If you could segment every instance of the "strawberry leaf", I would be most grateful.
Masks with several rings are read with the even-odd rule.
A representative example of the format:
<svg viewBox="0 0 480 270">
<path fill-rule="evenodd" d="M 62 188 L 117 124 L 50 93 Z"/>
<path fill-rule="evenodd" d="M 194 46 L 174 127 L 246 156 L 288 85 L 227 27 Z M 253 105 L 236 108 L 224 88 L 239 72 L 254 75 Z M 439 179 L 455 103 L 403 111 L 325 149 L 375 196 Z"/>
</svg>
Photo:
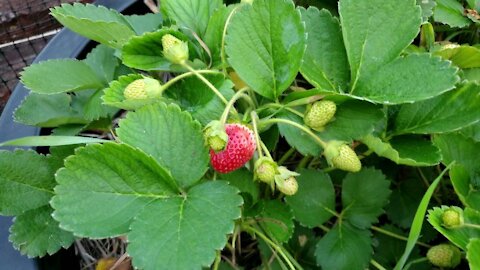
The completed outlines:
<svg viewBox="0 0 480 270">
<path fill-rule="evenodd" d="M 319 171 L 309 170 L 302 170 L 299 177 L 297 179 L 299 187 L 297 193 L 294 195 L 286 198 L 286 201 L 292 210 L 295 218 L 298 221 L 303 225 L 311 228 L 316 227 L 326 222 L 333 216 L 332 211 L 335 211 L 335 193 L 333 185 L 328 174 Z"/>
<path fill-rule="evenodd" d="M 214 260 L 216 250 L 221 250 L 227 242 L 226 234 L 232 233 L 234 228 L 234 219 L 240 218 L 241 214 L 240 208 L 242 201 L 237 189 L 222 181 L 206 182 L 191 188 L 186 194 L 152 202 L 137 216 L 131 226 L 131 231 L 128 235 L 129 243 L 127 251 L 133 258 L 133 264 L 136 268 L 148 270 L 158 269 L 160 265 L 165 269 L 199 269 L 203 266 L 208 267 Z"/>
<path fill-rule="evenodd" d="M 124 17 L 130 24 L 134 30 L 135 30 L 136 34 L 141 35 L 147 32 L 151 32 L 156 30 L 160 28 L 162 25 L 163 19 L 161 14 L 159 13 L 146 13 L 148 14 L 140 15 L 134 15 L 124 16 Z"/>
<path fill-rule="evenodd" d="M 26 68 L 21 74 L 21 80 L 25 85 L 29 89 L 36 93 L 45 94 L 52 94 L 75 91 L 77 90 L 94 89 L 102 88 L 104 86 L 104 82 L 89 65 L 82 61 L 71 59 L 64 59 L 60 60 L 50 60 L 34 64 Z"/>
<path fill-rule="evenodd" d="M 124 144 L 106 143 L 102 145 L 96 144 L 77 149 L 76 154 L 65 161 L 65 167 L 58 171 L 56 177 L 58 184 L 55 189 L 56 194 L 50 203 L 55 210 L 53 217 L 60 222 L 62 228 L 74 232 L 75 235 L 94 238 L 99 238 L 115 236 L 127 233 L 132 219 L 148 204 L 157 199 L 176 195 L 179 191 L 169 172 L 164 169 L 151 157 L 139 150 Z"/>
<path fill-rule="evenodd" d="M 480 106 L 480 86 L 472 83 L 470 83 L 456 90 L 449 92 L 437 97 L 425 101 L 402 105 L 393 122 L 394 128 L 393 134 L 418 133 L 422 134 L 437 133 L 443 133 L 457 130 L 470 125 L 480 120 L 480 116 L 478 109 Z"/>
<path fill-rule="evenodd" d="M 464 8 L 461 3 L 455 0 L 436 0 L 437 5 L 434 9 L 434 21 L 443 23 L 447 24 L 452 27 L 464 27 L 468 26 L 471 22 L 468 18 L 464 16 Z"/>
<path fill-rule="evenodd" d="M 480 238 L 474 238 L 476 239 L 471 239 L 468 245 L 467 246 L 467 254 L 466 256 L 469 263 L 470 269 L 480 269 Z"/>
<path fill-rule="evenodd" d="M 344 45 L 339 20 L 331 15 L 330 12 L 324 9 L 320 11 L 316 7 L 311 7 L 307 10 L 300 8 L 302 18 L 306 25 L 307 41 L 307 47 L 303 59 L 303 63 L 300 70 L 303 76 L 314 86 L 320 89 L 340 92 L 346 90 L 350 77 L 350 73 L 347 56 Z"/>
<path fill-rule="evenodd" d="M 440 148 L 443 159 L 441 163 L 448 164 L 454 161 L 458 164 L 463 165 L 468 171 L 474 175 L 480 173 L 480 165 L 478 161 L 478 154 L 480 151 L 480 143 L 456 133 L 451 133 L 447 134 L 443 134 L 434 136 L 434 144 Z"/>
<path fill-rule="evenodd" d="M 167 105 L 163 103 L 148 105 L 139 109 L 135 112 L 130 112 L 125 119 L 120 122 L 120 126 L 117 130 L 118 137 L 123 142 L 139 148 L 151 155 L 161 164 L 170 171 L 177 182 L 180 186 L 185 187 L 192 185 L 199 180 L 206 172 L 209 160 L 208 151 L 204 143 L 202 128 L 200 124 L 192 119 L 191 115 L 186 112 L 182 112 L 177 105 Z"/>
<path fill-rule="evenodd" d="M 100 44 L 91 51 L 86 57 L 87 58 L 83 61 L 90 66 L 90 68 L 96 72 L 97 76 L 103 80 L 105 85 L 109 82 L 114 79 L 115 72 L 119 65 L 119 59 L 115 55 L 115 50 L 104 45 Z"/>
<path fill-rule="evenodd" d="M 90 4 L 82 4 L 77 3 L 73 4 L 61 4 L 63 5 L 51 9 L 51 15 L 57 19 L 62 24 L 71 30 L 81 35 L 98 42 L 114 48 L 121 48 L 124 43 L 132 36 L 136 34 L 135 33 L 127 20 L 119 13 L 112 9 L 108 9 L 102 6 L 97 6 Z"/>
<path fill-rule="evenodd" d="M 226 37 L 225 49 L 228 56 L 228 61 L 243 81 L 259 94 L 270 99 L 275 99 L 288 88 L 295 78 L 299 70 L 305 49 L 306 36 L 299 11 L 295 10 L 292 0 L 255 0 L 252 5 L 244 5 L 236 12 L 229 25 Z"/>
<path fill-rule="evenodd" d="M 438 164 L 441 160 L 442 157 L 438 148 L 429 141 L 420 136 L 411 136 L 413 135 L 395 137 L 388 142 L 386 142 L 379 138 L 372 135 L 368 135 L 360 140 L 365 144 L 379 156 L 387 158 L 398 164 L 413 166 L 432 166 Z"/>
<path fill-rule="evenodd" d="M 58 165 L 52 157 L 43 156 L 33 151 L 26 151 L 18 150 L 13 152 L 7 151 L 0 151 L 0 180 L 0 209 L 1 215 L 19 215 L 26 211 L 38 208 L 48 204 L 50 199 L 53 194 L 53 189 L 55 185 L 54 172 L 62 165 Z"/>
<path fill-rule="evenodd" d="M 390 183 L 382 173 L 381 171 L 372 168 L 368 168 L 356 173 L 351 173 L 347 175 L 343 181 L 342 192 L 342 202 L 343 208 L 342 217 L 344 218 L 357 227 L 365 229 L 370 227 L 371 224 L 378 221 L 377 217 L 384 212 L 383 208 L 388 203 L 388 199 L 391 193 L 389 187 Z"/>
<path fill-rule="evenodd" d="M 480 191 L 477 183 L 475 186 L 474 177 L 479 177 L 475 175 L 472 176 L 465 168 L 465 167 L 459 164 L 455 164 L 450 171 L 450 178 L 456 193 L 459 198 L 464 205 L 473 209 L 480 211 Z"/>
<path fill-rule="evenodd" d="M 370 233 L 368 230 L 361 230 L 351 225 L 347 222 L 339 223 L 324 236 L 320 240 L 317 244 L 315 254 L 317 259 L 317 263 L 324 269 L 349 270 L 361 270 L 366 269 L 370 260 L 373 249 L 372 248 L 372 241 Z"/>
<path fill-rule="evenodd" d="M 278 126 L 281 135 L 285 138 L 289 145 L 295 148 L 304 155 L 319 156 L 322 149 L 320 145 L 312 139 L 309 135 L 302 131 L 297 128 L 290 125 L 279 123 Z M 280 118 L 287 119 L 298 123 L 299 124 L 303 125 L 304 123 L 303 119 L 299 116 L 289 111 L 284 110 L 276 115 Z"/>
<path fill-rule="evenodd" d="M 221 7 L 224 1 L 220 0 L 212 0 L 208 1 L 200 0 L 161 0 L 161 8 L 164 15 L 176 21 L 177 25 L 188 30 L 185 32 L 195 32 L 199 37 L 203 37 L 210 19 L 215 10 Z"/>
<path fill-rule="evenodd" d="M 467 250 L 467 246 L 471 238 L 480 238 L 480 230 L 473 228 L 463 227 L 451 229 L 443 227 L 442 217 L 443 211 L 450 207 L 444 206 L 440 207 L 435 207 L 428 211 L 428 220 L 433 227 L 454 244 L 465 251 Z M 464 219 L 465 223 L 476 224 L 480 224 L 480 213 L 470 208 L 466 208 L 464 211 Z"/>
<path fill-rule="evenodd" d="M 439 50 L 434 52 L 433 54 L 441 57 L 444 59 L 452 61 L 454 65 L 458 67 L 463 69 L 476 68 L 480 68 L 480 49 L 473 46 L 464 45 L 460 46 L 450 47 L 447 46 Z"/>
<path fill-rule="evenodd" d="M 260 221 L 259 223 L 271 238 L 279 242 L 284 242 L 288 241 L 291 237 L 293 233 L 294 228 L 293 217 L 289 206 L 277 200 L 271 200 L 269 201 L 264 201 L 262 214 L 261 212 L 260 217 Z"/>
<path fill-rule="evenodd" d="M 28 257 L 42 257 L 47 254 L 51 255 L 55 253 L 61 248 L 67 248 L 74 242 L 74 237 L 71 232 L 67 232 L 59 228 L 59 223 L 53 219 L 51 215 L 54 210 L 49 206 L 45 206 L 27 211 L 15 218 L 14 223 L 10 229 L 11 234 L 9 240 L 13 243 L 14 247 L 24 254 L 28 255 Z"/>
</svg>

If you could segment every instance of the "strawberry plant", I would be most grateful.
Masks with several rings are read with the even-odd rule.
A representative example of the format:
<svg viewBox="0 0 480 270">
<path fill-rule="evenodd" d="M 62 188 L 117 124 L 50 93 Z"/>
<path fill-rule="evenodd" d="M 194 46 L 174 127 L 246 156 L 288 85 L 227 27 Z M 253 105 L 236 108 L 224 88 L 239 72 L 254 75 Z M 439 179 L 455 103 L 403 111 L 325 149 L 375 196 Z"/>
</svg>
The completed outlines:
<svg viewBox="0 0 480 270">
<path fill-rule="evenodd" d="M 85 256 L 82 240 L 115 239 L 123 252 L 86 257 L 99 269 L 107 269 L 116 263 L 139 269 L 335 269 L 437 269 L 434 267 L 480 269 L 480 171 L 478 155 L 480 148 L 480 54 L 476 14 L 479 1 L 351 0 L 326 1 L 254 0 L 228 3 L 218 0 L 160 0 L 160 13 L 127 16 L 106 8 L 87 4 L 64 4 L 51 10 L 51 15 L 68 28 L 99 43 L 84 59 L 62 59 L 40 62 L 25 69 L 20 80 L 32 91 L 14 113 L 16 122 L 41 127 L 48 135 L 20 138 L 1 145 L 47 147 L 48 153 L 30 150 L 0 151 L 0 214 L 16 217 L 9 237 L 14 246 L 29 257 L 42 257 L 73 245 Z M 462 8 L 461 14 L 450 11 Z"/>
</svg>

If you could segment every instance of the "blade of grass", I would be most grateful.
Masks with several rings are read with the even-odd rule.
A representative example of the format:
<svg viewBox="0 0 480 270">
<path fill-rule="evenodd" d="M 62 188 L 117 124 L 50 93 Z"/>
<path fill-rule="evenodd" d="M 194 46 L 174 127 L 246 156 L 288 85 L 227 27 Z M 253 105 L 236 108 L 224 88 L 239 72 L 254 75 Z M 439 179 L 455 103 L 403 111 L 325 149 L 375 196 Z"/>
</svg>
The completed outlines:
<svg viewBox="0 0 480 270">
<path fill-rule="evenodd" d="M 29 136 L 4 142 L 0 144 L 0 146 L 55 146 L 68 145 L 90 143 L 99 143 L 108 142 L 108 140 L 101 139 L 97 138 L 86 137 L 74 136 Z"/>
<path fill-rule="evenodd" d="M 443 176 L 450 168 L 455 162 L 451 162 L 434 181 L 430 186 L 423 197 L 417 209 L 411 228 L 408 238 L 406 247 L 404 252 L 402 256 L 395 266 L 394 270 L 400 270 L 404 267 L 406 262 L 418 239 L 420 235 L 428 206 L 430 200 L 435 190 Z"/>
</svg>

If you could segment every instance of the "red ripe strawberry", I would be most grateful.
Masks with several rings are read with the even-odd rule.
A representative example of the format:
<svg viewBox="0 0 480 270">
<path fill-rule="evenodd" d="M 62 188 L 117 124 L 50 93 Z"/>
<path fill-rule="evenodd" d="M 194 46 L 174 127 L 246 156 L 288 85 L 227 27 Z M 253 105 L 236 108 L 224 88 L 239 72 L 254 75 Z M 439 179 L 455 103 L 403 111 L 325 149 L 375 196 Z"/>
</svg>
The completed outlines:
<svg viewBox="0 0 480 270">
<path fill-rule="evenodd" d="M 241 167 L 253 157 L 256 147 L 255 137 L 253 132 L 245 126 L 240 124 L 225 124 L 225 130 L 228 136 L 228 141 L 226 147 L 223 151 L 217 152 L 210 148 L 210 157 L 213 168 L 220 173 L 227 173 L 235 170 Z"/>
</svg>

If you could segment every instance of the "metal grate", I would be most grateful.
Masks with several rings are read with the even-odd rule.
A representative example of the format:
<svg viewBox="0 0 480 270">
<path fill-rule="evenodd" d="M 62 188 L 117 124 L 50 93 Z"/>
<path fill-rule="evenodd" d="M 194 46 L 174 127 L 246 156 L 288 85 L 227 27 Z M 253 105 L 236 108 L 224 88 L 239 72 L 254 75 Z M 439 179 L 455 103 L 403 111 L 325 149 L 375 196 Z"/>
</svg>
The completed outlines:
<svg viewBox="0 0 480 270">
<path fill-rule="evenodd" d="M 49 15 L 49 8 L 65 3 L 78 2 L 93 2 L 90 0 L 0 0 L 0 114 L 10 95 L 18 81 L 19 74 L 25 66 L 29 65 L 54 34 L 59 31 L 60 25 L 54 18 Z"/>
</svg>

